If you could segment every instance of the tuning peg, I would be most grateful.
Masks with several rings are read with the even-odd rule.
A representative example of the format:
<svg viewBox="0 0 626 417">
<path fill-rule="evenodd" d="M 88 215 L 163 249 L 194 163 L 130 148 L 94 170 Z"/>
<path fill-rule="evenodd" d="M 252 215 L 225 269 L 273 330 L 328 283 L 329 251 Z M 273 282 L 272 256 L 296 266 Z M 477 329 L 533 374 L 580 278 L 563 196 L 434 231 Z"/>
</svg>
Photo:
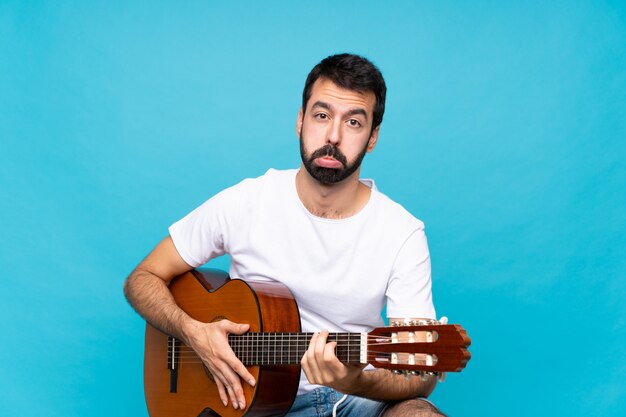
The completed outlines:
<svg viewBox="0 0 626 417">
<path fill-rule="evenodd" d="M 391 324 L 391 326 L 395 327 L 399 327 L 403 324 L 399 321 L 393 321 Z"/>
<path fill-rule="evenodd" d="M 435 376 L 436 374 L 435 372 L 425 371 L 421 373 L 421 377 L 423 381 L 424 380 L 430 379 L 430 378 Z"/>
<path fill-rule="evenodd" d="M 396 375 L 398 375 L 402 374 L 402 371 L 398 370 L 392 370 L 392 373 Z"/>
</svg>

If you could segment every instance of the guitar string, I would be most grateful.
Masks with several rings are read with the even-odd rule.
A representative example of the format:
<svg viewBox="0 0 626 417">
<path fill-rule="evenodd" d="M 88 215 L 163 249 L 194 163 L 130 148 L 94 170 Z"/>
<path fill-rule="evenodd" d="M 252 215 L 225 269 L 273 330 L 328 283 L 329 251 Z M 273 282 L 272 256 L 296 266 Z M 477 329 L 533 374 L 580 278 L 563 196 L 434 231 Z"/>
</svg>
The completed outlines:
<svg viewBox="0 0 626 417">
<path fill-rule="evenodd" d="M 237 345 L 231 346 L 240 359 L 264 359 L 278 361 L 282 358 L 299 358 L 305 353 L 308 348 L 308 344 L 301 344 L 288 346 L 282 345 L 266 345 Z M 355 359 L 360 357 L 361 351 L 359 345 L 351 344 L 340 344 L 336 346 L 340 356 L 354 355 Z M 179 345 L 176 356 L 180 359 L 197 358 L 199 357 L 193 349 L 185 345 Z M 390 355 L 391 352 L 374 349 L 375 345 L 370 344 L 367 353 L 368 355 L 377 354 Z M 400 353 L 424 355 L 433 352 L 396 352 Z M 447 350 L 456 348 L 464 351 L 465 346 L 447 346 Z M 172 354 L 171 344 L 168 348 L 168 355 Z M 381 346 L 390 346 L 390 344 L 378 344 Z M 265 354 L 269 357 L 264 358 Z"/>
<path fill-rule="evenodd" d="M 305 342 L 309 343 L 313 334 L 305 334 L 293 336 L 287 333 L 283 334 L 277 333 L 247 333 L 243 335 L 238 335 L 230 334 L 228 338 L 232 341 L 240 341 L 244 342 L 261 340 L 262 341 L 278 341 L 283 342 L 288 341 Z M 346 336 L 330 333 L 328 337 L 330 342 L 342 342 L 361 343 L 361 335 L 357 333 Z M 397 342 L 393 342 L 393 338 L 386 336 L 369 335 L 366 337 L 367 341 L 387 341 L 390 343 L 423 343 L 421 342 L 405 342 L 401 341 Z M 181 339 L 175 339 L 179 341 Z"/>
<path fill-rule="evenodd" d="M 242 345 L 238 344 L 230 345 L 232 350 L 241 350 L 253 352 L 253 351 L 266 350 L 271 349 L 279 353 L 292 349 L 301 349 L 305 351 L 309 348 L 309 342 L 302 344 L 280 345 L 280 346 L 269 344 L 260 344 Z M 360 352 L 360 346 L 355 344 L 337 344 L 335 349 L 340 349 Z M 370 351 L 377 346 L 398 346 L 398 344 L 388 343 L 370 343 L 368 346 L 368 351 Z M 179 345 L 175 347 L 182 353 L 194 350 L 184 345 Z M 463 345 L 446 345 L 447 348 L 454 348 L 456 347 L 463 348 Z M 170 351 L 174 348 L 170 345 L 168 345 L 168 351 Z"/>
<path fill-rule="evenodd" d="M 278 351 L 287 350 L 292 348 L 296 349 L 301 348 L 308 349 L 310 343 L 307 341 L 302 343 L 281 344 L 267 343 L 242 343 L 244 344 L 234 343 L 230 344 L 231 349 L 248 350 L 256 350 L 266 348 L 270 348 Z M 360 351 L 361 349 L 360 343 L 336 343 L 336 349 L 348 349 Z M 387 342 L 383 343 L 374 343 L 370 342 L 368 345 L 368 349 L 378 346 L 396 346 L 403 347 L 406 345 L 417 345 L 417 343 L 391 343 Z M 446 344 L 446 347 L 465 347 L 464 345 Z M 176 348 L 180 349 L 183 348 L 191 348 L 189 346 L 177 344 Z M 170 350 L 174 347 L 168 343 L 168 350 Z"/>
<path fill-rule="evenodd" d="M 309 344 L 313 334 L 269 333 L 247 333 L 242 335 L 228 334 L 229 343 L 234 345 L 241 344 L 253 344 L 268 343 L 272 344 L 290 342 Z M 345 344 L 350 345 L 359 345 L 362 341 L 361 334 L 354 333 L 350 334 L 343 334 L 331 333 L 328 337 L 328 342 L 335 342 L 341 345 Z M 368 335 L 366 338 L 368 344 L 375 344 L 428 343 L 434 343 L 423 340 L 395 340 L 390 336 Z M 173 339 L 169 337 L 168 342 L 171 346 Z M 448 340 L 448 343 L 453 342 L 457 342 L 453 340 Z M 181 340 L 175 339 L 179 345 Z M 461 339 L 458 344 L 464 344 Z"/>
<path fill-rule="evenodd" d="M 244 345 L 246 344 L 251 345 L 279 343 L 290 343 L 286 346 L 303 343 L 308 345 L 312 337 L 311 334 L 304 334 L 292 335 L 288 333 L 248 333 L 243 335 L 229 335 L 228 339 L 231 346 Z M 431 343 L 435 343 L 435 341 L 418 340 L 408 341 L 404 340 L 394 341 L 391 337 L 385 336 L 367 335 L 366 339 L 368 346 L 375 345 L 406 344 Z M 362 341 L 360 334 L 340 335 L 330 333 L 327 342 L 336 342 L 338 346 L 351 345 L 359 345 Z M 467 346 L 463 340 L 447 340 L 445 345 L 454 345 Z M 171 339 L 168 338 L 168 345 L 171 346 Z M 176 339 L 177 343 L 181 343 L 180 339 Z"/>
<path fill-rule="evenodd" d="M 256 356 L 258 355 L 243 356 L 239 358 L 240 361 L 250 363 L 276 363 L 299 364 L 303 356 L 292 353 L 291 355 L 285 355 L 279 358 L 277 357 L 272 357 L 266 358 Z M 391 355 L 389 352 L 368 352 L 368 360 L 388 360 Z M 200 358 L 196 355 L 192 356 L 179 357 L 177 362 L 202 362 Z M 356 358 L 360 355 L 355 355 L 354 360 L 349 360 L 341 355 L 340 361 L 354 363 L 361 361 Z M 421 362 L 426 360 L 422 358 L 415 358 L 414 361 L 418 364 Z M 409 363 L 408 359 L 399 359 L 399 362 L 408 364 Z"/>
<path fill-rule="evenodd" d="M 262 362 L 284 362 L 286 358 L 290 362 L 294 360 L 299 361 L 306 350 L 288 353 L 283 350 L 274 349 L 274 351 L 268 350 L 262 350 L 241 352 L 237 355 L 240 360 Z M 198 356 L 191 348 L 185 347 L 186 348 L 178 352 L 177 356 L 179 360 L 186 361 L 192 358 L 192 362 L 202 362 Z M 391 356 L 391 352 L 368 349 L 367 353 L 368 357 L 375 355 Z M 355 359 L 360 357 L 360 351 L 355 349 L 354 354 Z M 420 352 L 413 352 L 413 354 L 420 355 L 425 355 L 430 353 Z M 346 356 L 348 352 L 339 352 L 339 356 Z M 400 353 L 408 354 L 412 352 L 401 352 Z M 269 355 L 267 358 L 263 357 L 265 355 Z M 172 353 L 168 350 L 168 354 Z M 416 358 L 419 362 L 420 358 Z"/>
<path fill-rule="evenodd" d="M 242 361 L 262 363 L 284 363 L 286 359 L 288 363 L 298 362 L 308 347 L 311 333 L 300 333 L 294 334 L 286 332 L 275 332 L 273 333 L 250 333 L 243 335 L 234 335 L 230 338 L 231 346 L 237 353 Z M 336 338 L 337 348 L 341 357 L 346 356 L 349 362 L 350 354 L 359 359 L 361 354 L 360 349 L 361 335 L 357 333 L 331 333 L 329 337 Z M 201 362 L 194 350 L 179 343 L 177 355 L 179 363 L 197 362 Z M 393 344 L 390 338 L 373 335 L 368 335 L 367 339 L 376 340 L 378 343 L 368 343 L 368 354 L 382 354 L 389 356 L 389 352 L 370 349 L 375 346 L 388 346 Z M 168 339 L 168 355 L 172 355 L 172 339 Z M 284 341 L 297 342 L 286 345 L 275 345 Z M 414 352 L 422 355 L 426 353 Z M 296 352 L 291 352 L 292 347 Z M 462 348 L 467 346 L 457 346 Z"/>
<path fill-rule="evenodd" d="M 251 348 L 237 347 L 232 348 L 235 351 L 244 351 L 240 354 L 254 354 L 262 352 L 266 354 L 273 352 L 279 354 L 284 353 L 289 350 L 289 347 L 279 348 L 271 346 L 266 346 L 262 347 L 256 346 Z M 188 347 L 178 347 L 178 354 L 182 354 L 195 353 L 195 351 Z M 359 348 L 353 346 L 351 350 L 349 346 L 339 346 L 343 352 L 360 352 Z M 302 346 L 291 346 L 291 348 L 298 349 L 303 353 L 308 350 L 308 346 L 300 345 Z M 463 346 L 445 346 L 446 351 L 454 349 L 467 349 Z M 366 351 L 380 353 L 389 352 L 386 350 L 377 350 L 370 347 Z M 173 350 L 169 347 L 168 352 L 169 353 Z M 408 353 L 421 353 L 419 352 L 405 352 Z M 430 353 L 428 352 L 420 352 L 423 353 Z"/>
<path fill-rule="evenodd" d="M 250 337 L 244 337 L 235 335 L 228 338 L 230 344 L 255 344 L 271 342 L 272 343 L 285 343 L 289 342 L 302 343 L 310 344 L 311 337 L 293 337 L 280 335 L 280 337 L 276 336 L 258 337 L 255 335 L 250 335 Z M 330 336 L 327 342 L 335 342 L 339 344 L 344 344 L 359 345 L 362 340 L 360 336 L 356 337 L 341 337 L 337 338 L 333 335 Z M 367 337 L 368 344 L 373 343 L 392 343 L 393 339 L 386 337 Z M 167 343 L 172 344 L 171 339 L 169 339 Z M 181 343 L 179 339 L 176 339 L 177 343 Z"/>
<path fill-rule="evenodd" d="M 242 358 L 241 360 L 246 366 L 265 365 L 296 365 L 300 364 L 301 356 L 292 356 L 294 357 L 289 357 L 278 360 L 269 359 L 263 360 L 256 358 Z M 401 360 L 393 365 L 430 366 L 435 366 L 433 365 L 428 365 L 425 360 L 416 360 L 415 363 L 410 363 L 405 360 Z M 199 357 L 194 358 L 187 358 L 177 361 L 177 364 L 203 364 Z M 380 363 L 381 359 L 385 363 L 392 363 L 388 358 L 376 356 L 368 356 L 368 363 Z M 350 361 L 350 363 L 360 363 L 360 361 Z"/>
<path fill-rule="evenodd" d="M 285 360 L 290 362 L 294 360 L 299 363 L 302 356 L 293 352 L 289 355 L 285 355 L 281 358 L 270 357 L 268 358 L 258 357 L 258 355 L 254 354 L 239 358 L 240 360 L 244 361 L 277 362 L 284 362 Z M 390 352 L 380 352 L 372 351 L 368 353 L 368 357 L 376 356 L 376 358 L 385 358 L 392 355 Z M 190 356 L 180 357 L 177 359 L 186 361 L 189 360 L 201 362 L 200 358 L 196 355 L 188 355 Z M 421 355 L 427 355 L 425 354 L 418 354 Z M 451 352 L 445 352 L 449 354 Z M 355 358 L 359 355 L 355 355 Z M 352 362 L 358 362 L 357 360 Z M 416 359 L 419 361 L 420 359 Z"/>
<path fill-rule="evenodd" d="M 301 349 L 308 350 L 309 344 L 305 344 L 279 345 L 266 344 L 238 345 L 240 344 L 231 345 L 231 349 L 236 350 L 255 351 L 265 349 L 272 349 L 279 352 L 291 349 Z M 351 351 L 359 351 L 361 350 L 359 345 L 351 344 L 337 344 L 335 349 L 347 349 Z M 379 346 L 399 346 L 399 344 L 387 343 L 381 343 L 377 344 L 368 344 L 368 351 L 372 351 L 372 348 Z M 193 349 L 185 345 L 177 345 L 176 347 L 180 352 L 193 351 Z M 454 348 L 467 348 L 463 345 L 446 344 L 445 348 L 449 349 Z M 169 352 L 173 349 L 171 345 L 168 345 Z M 399 347 L 404 349 L 404 346 Z M 401 345 L 407 345 L 406 343 Z M 415 343 L 410 345 L 416 345 Z"/>
<path fill-rule="evenodd" d="M 245 366 L 266 365 L 299 365 L 303 356 L 285 356 L 281 358 L 261 358 L 254 356 L 238 358 Z M 423 358 L 415 359 L 410 362 L 406 359 L 400 359 L 393 363 L 388 352 L 383 352 L 385 356 L 369 352 L 366 363 L 385 363 L 397 365 L 418 366 L 430 367 L 434 366 L 437 362 L 435 362 L 431 365 Z M 197 356 L 191 357 L 179 358 L 177 362 L 178 365 L 187 364 L 203 364 L 203 361 Z M 360 360 L 353 360 L 349 361 L 345 358 L 341 358 L 340 361 L 347 363 L 361 363 Z"/>
<path fill-rule="evenodd" d="M 291 347 L 307 347 L 310 343 L 310 339 L 306 339 L 302 340 L 290 338 L 242 338 L 240 339 L 230 339 L 229 343 L 233 349 L 250 348 L 258 349 L 265 347 L 283 347 L 283 349 L 288 349 Z M 413 345 L 418 344 L 435 343 L 426 341 L 416 342 L 394 342 L 390 339 L 378 338 L 373 338 L 367 343 L 368 347 L 377 346 L 404 345 Z M 360 349 L 360 339 L 354 340 L 333 340 L 331 341 L 337 343 L 336 347 L 341 348 L 352 347 L 356 349 Z M 463 342 L 453 343 L 455 342 L 447 342 L 446 347 L 467 347 Z M 186 345 L 182 344 L 178 340 L 177 345 L 178 348 L 188 348 Z M 168 348 L 172 349 L 172 342 L 168 340 Z M 287 344 L 284 342 L 292 342 Z M 375 342 L 370 341 L 375 339 Z"/>
</svg>

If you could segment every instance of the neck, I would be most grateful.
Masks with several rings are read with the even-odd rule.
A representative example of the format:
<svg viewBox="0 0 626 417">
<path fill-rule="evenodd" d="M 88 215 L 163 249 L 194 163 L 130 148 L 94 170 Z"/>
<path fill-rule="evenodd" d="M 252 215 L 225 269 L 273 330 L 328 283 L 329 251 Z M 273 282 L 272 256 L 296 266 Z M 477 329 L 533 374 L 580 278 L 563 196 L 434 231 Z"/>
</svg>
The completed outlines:
<svg viewBox="0 0 626 417">
<path fill-rule="evenodd" d="M 359 177 L 360 169 L 357 169 L 351 176 L 336 184 L 324 184 L 311 177 L 305 167 L 302 165 L 296 176 L 296 187 L 299 198 L 307 209 L 314 215 L 325 218 L 338 219 L 346 218 L 355 215 L 366 205 L 369 200 L 371 189 L 359 181 Z"/>
<path fill-rule="evenodd" d="M 229 334 L 229 343 L 236 356 L 246 365 L 265 365 L 298 364 L 308 348 L 313 333 L 253 333 L 241 335 Z M 363 361 L 362 352 L 366 351 L 367 335 L 359 333 L 330 333 L 327 340 L 337 342 L 335 353 L 339 360 L 346 363 L 359 363 Z"/>
</svg>

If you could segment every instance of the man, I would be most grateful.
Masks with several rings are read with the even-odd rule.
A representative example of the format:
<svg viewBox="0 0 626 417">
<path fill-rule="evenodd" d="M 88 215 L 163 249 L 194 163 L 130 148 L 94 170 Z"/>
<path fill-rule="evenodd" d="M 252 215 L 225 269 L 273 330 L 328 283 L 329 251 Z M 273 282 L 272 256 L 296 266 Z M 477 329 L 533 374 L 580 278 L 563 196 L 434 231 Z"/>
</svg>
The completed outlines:
<svg viewBox="0 0 626 417">
<path fill-rule="evenodd" d="M 368 60 L 354 55 L 342 54 L 328 57 L 313 68 L 306 81 L 296 125 L 302 160 L 300 170 L 270 171 L 261 177 L 246 180 L 216 195 L 170 228 L 170 234 L 144 259 L 127 279 L 125 293 L 132 306 L 149 322 L 193 348 L 213 375 L 223 403 L 238 409 L 246 407 L 241 384 L 255 385 L 256 381 L 234 354 L 227 343 L 227 334 L 244 334 L 249 326 L 225 320 L 213 323 L 203 323 L 193 320 L 176 305 L 168 289 L 171 278 L 227 252 L 232 258 L 230 275 L 250 280 L 277 280 L 289 287 L 298 302 L 303 331 L 315 333 L 301 362 L 303 372 L 297 398 L 288 416 L 327 415 L 333 410 L 342 416 L 442 416 L 426 399 L 436 384 L 435 377 L 408 379 L 385 370 L 371 370 L 343 364 L 334 354 L 335 343 L 327 341 L 328 331 L 362 332 L 383 324 L 380 313 L 385 303 L 390 320 L 436 318 L 431 297 L 430 260 L 422 223 L 377 190 L 371 180 L 359 180 L 361 160 L 376 146 L 385 106 L 386 86 L 380 71 Z"/>
</svg>

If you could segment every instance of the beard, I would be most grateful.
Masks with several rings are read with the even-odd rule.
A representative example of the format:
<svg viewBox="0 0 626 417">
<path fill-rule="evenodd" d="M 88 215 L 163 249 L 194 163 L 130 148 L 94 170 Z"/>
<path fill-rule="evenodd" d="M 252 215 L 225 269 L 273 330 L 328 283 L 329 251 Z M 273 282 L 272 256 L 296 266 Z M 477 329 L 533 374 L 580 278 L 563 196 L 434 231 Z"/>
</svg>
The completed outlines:
<svg viewBox="0 0 626 417">
<path fill-rule="evenodd" d="M 364 157 L 367 152 L 367 144 L 357 156 L 353 162 L 349 165 L 345 155 L 334 145 L 328 144 L 316 150 L 309 156 L 304 144 L 302 133 L 300 136 L 300 151 L 303 164 L 308 173 L 315 179 L 321 183 L 327 185 L 335 184 L 347 178 L 355 172 L 360 166 Z M 342 168 L 333 168 L 319 167 L 312 162 L 317 158 L 326 156 L 331 157 L 341 163 Z"/>
</svg>

